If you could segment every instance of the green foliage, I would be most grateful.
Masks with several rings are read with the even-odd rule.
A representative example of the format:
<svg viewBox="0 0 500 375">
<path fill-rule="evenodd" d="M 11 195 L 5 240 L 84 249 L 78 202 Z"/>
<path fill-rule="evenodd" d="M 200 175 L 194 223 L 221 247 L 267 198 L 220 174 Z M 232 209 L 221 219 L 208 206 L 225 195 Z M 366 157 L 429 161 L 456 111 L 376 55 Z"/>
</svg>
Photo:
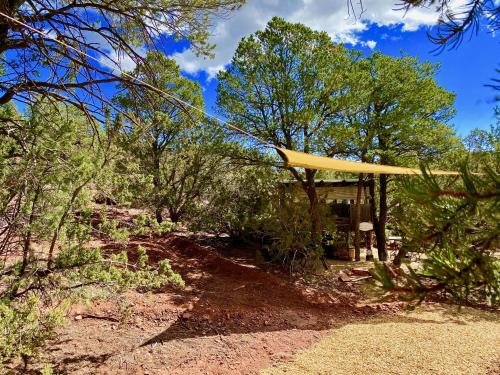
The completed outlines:
<svg viewBox="0 0 500 375">
<path fill-rule="evenodd" d="M 350 104 L 341 109 L 337 127 L 345 128 L 345 132 L 351 132 L 350 148 L 357 157 L 366 161 L 392 165 L 417 166 L 419 162 L 435 161 L 444 154 L 461 145 L 452 128 L 445 124 L 454 114 L 454 95 L 438 85 L 435 76 L 439 66 L 426 62 L 421 63 L 417 58 L 407 56 L 393 57 L 377 52 L 352 64 L 347 85 L 350 89 Z M 328 136 L 335 138 L 335 133 Z M 332 128 L 332 133 L 338 129 Z"/>
<path fill-rule="evenodd" d="M 9 359 L 20 357 L 26 359 L 35 355 L 44 342 L 53 336 L 55 329 L 64 323 L 64 316 L 70 301 L 85 297 L 86 289 L 92 287 L 104 288 L 109 293 L 119 293 L 131 288 L 138 288 L 144 291 L 158 288 L 166 283 L 173 283 L 183 288 L 184 282 L 180 275 L 173 271 L 168 260 L 161 260 L 156 266 L 151 265 L 145 249 L 139 246 L 133 256 L 136 261 L 131 263 L 128 253 L 123 251 L 110 256 L 99 249 L 85 248 L 74 246 L 61 250 L 54 260 L 54 267 L 47 273 L 40 262 L 32 263 L 23 273 L 19 273 L 20 265 L 12 268 L 13 273 L 2 278 L 2 299 L 0 303 L 0 329 L 5 333 L 0 340 L 0 364 Z"/>
<path fill-rule="evenodd" d="M 122 150 L 123 160 L 117 166 L 116 173 L 126 177 L 129 181 L 127 188 L 133 192 L 132 204 L 147 205 L 154 213 L 159 224 L 163 221 L 163 212 L 166 208 L 172 221 L 177 222 L 192 208 L 193 203 L 201 197 L 212 185 L 213 178 L 223 167 L 222 163 L 227 146 L 223 141 L 223 134 L 219 125 L 209 121 L 198 111 L 189 107 L 184 107 L 165 99 L 162 95 L 145 89 L 140 90 L 132 85 L 124 85 L 124 92 L 114 99 L 133 121 L 128 120 L 120 126 L 120 137 L 117 146 Z M 194 107 L 203 109 L 203 100 L 199 84 L 181 76 L 179 67 L 174 61 L 157 52 L 150 52 L 146 58 L 147 65 L 139 65 L 132 74 L 169 92 Z"/>
<path fill-rule="evenodd" d="M 340 135 L 333 140 L 333 144 L 326 143 L 323 134 L 334 125 L 336 113 L 344 104 L 345 98 L 344 89 L 348 71 L 358 54 L 332 42 L 327 33 L 314 31 L 301 24 L 289 23 L 275 16 L 268 24 L 264 31 L 258 31 L 241 41 L 228 69 L 218 74 L 217 103 L 221 111 L 234 124 L 270 143 L 290 149 L 332 155 L 342 151 Z"/>
<path fill-rule="evenodd" d="M 64 323 L 68 303 L 64 302 L 59 306 L 50 310 L 48 313 L 44 311 L 40 298 L 35 296 L 32 296 L 24 302 L 20 303 L 11 303 L 0 299 L 0 332 L 3 332 L 0 336 L 0 371 L 4 362 L 9 359 L 20 357 L 26 359 L 37 354 L 37 350 L 45 341 L 51 337 L 55 329 Z"/>
<path fill-rule="evenodd" d="M 483 174 L 471 174 L 469 164 L 462 163 L 460 179 L 443 179 L 427 173 L 417 180 L 406 179 L 402 183 L 407 195 L 405 210 L 398 220 L 407 240 L 407 251 L 423 253 L 422 267 L 414 271 L 409 267 L 396 273 L 388 271 L 387 265 L 379 265 L 375 275 L 386 289 L 402 293 L 412 298 L 424 298 L 426 294 L 436 291 L 444 291 L 460 302 L 470 301 L 498 305 L 500 301 L 500 263 L 498 251 L 500 244 L 500 181 L 498 173 L 498 153 L 492 155 L 497 161 L 483 165 Z"/>
<path fill-rule="evenodd" d="M 345 154 L 347 134 L 335 125 L 338 113 L 347 103 L 348 97 L 346 88 L 348 73 L 360 54 L 334 43 L 327 33 L 315 31 L 299 23 L 289 23 L 275 16 L 267 25 L 265 30 L 256 32 L 241 41 L 227 70 L 219 73 L 217 91 L 217 104 L 221 112 L 232 123 L 265 142 L 288 149 L 328 156 Z M 312 243 L 319 244 L 322 228 L 319 213 L 319 204 L 314 182 L 317 171 L 307 168 L 303 171 L 293 167 L 287 167 L 291 174 L 301 185 L 309 198 L 310 234 Z M 335 134 L 335 137 L 326 138 L 327 134 Z"/>
<path fill-rule="evenodd" d="M 282 188 L 275 192 L 272 197 L 270 205 L 255 229 L 259 231 L 268 244 L 264 247 L 273 261 L 280 261 L 285 265 L 289 267 L 291 272 L 298 270 L 302 272 L 308 272 L 316 270 L 324 254 L 324 250 L 322 246 L 314 243 L 310 235 L 311 221 L 311 217 L 309 213 L 309 206 L 307 202 L 303 200 L 297 200 L 293 192 L 287 191 Z M 326 206 L 322 206 L 320 213 L 323 222 L 328 223 L 326 219 Z M 333 225 L 325 225 L 323 234 L 335 232 Z"/>
<path fill-rule="evenodd" d="M 170 233 L 175 230 L 178 226 L 174 223 L 169 221 L 163 221 L 162 223 L 158 223 L 157 220 L 148 215 L 142 213 L 133 220 L 133 226 L 132 230 L 135 235 L 145 236 L 156 235 L 161 235 Z"/>
<path fill-rule="evenodd" d="M 172 269 L 168 260 L 162 260 L 157 267 L 151 266 L 145 249 L 139 245 L 134 255 L 136 262 L 130 262 L 128 252 L 122 251 L 108 256 L 104 255 L 100 249 L 86 249 L 78 247 L 72 247 L 61 252 L 56 258 L 54 272 L 59 277 L 58 284 L 64 288 L 74 289 L 74 285 L 98 285 L 107 287 L 110 291 L 119 292 L 132 287 L 137 287 L 147 290 L 157 288 L 169 281 L 184 287 L 184 281 Z"/>
<path fill-rule="evenodd" d="M 483 170 L 483 166 L 486 165 L 494 166 L 498 169 L 500 167 L 499 162 L 498 153 L 500 149 L 500 107 L 495 108 L 496 118 L 496 124 L 492 125 L 489 130 L 478 129 L 474 129 L 462 140 L 469 154 L 469 164 L 472 171 L 479 172 Z"/>
<path fill-rule="evenodd" d="M 337 126 L 350 135 L 348 142 L 349 154 L 362 161 L 383 164 L 416 167 L 422 162 L 432 163 L 432 166 L 444 169 L 455 169 L 457 156 L 464 151 L 452 128 L 446 124 L 454 113 L 454 95 L 438 85 L 435 79 L 438 66 L 427 62 L 422 63 L 416 58 L 407 56 L 397 57 L 387 56 L 377 52 L 363 59 L 358 60 L 350 71 L 347 85 L 352 96 L 348 106 L 344 107 L 340 112 Z M 387 224 L 397 228 L 392 221 L 393 207 L 398 207 L 395 195 L 386 193 L 397 188 L 392 182 L 393 178 L 387 175 L 380 175 L 376 178 L 371 177 L 374 230 L 377 237 L 379 259 L 385 260 L 388 256 L 385 249 Z M 337 129 L 333 128 L 329 137 L 335 138 Z"/>
<path fill-rule="evenodd" d="M 119 224 L 118 220 L 114 219 L 109 220 L 105 215 L 101 215 L 102 219 L 99 225 L 99 230 L 104 234 L 108 236 L 113 240 L 118 242 L 123 246 L 127 245 L 129 241 L 129 231 L 125 228 L 118 228 Z"/>
<path fill-rule="evenodd" d="M 262 140 L 283 148 L 332 157 L 338 155 L 363 161 L 394 165 L 417 166 L 420 161 L 450 160 L 442 157 L 461 148 L 454 131 L 446 123 L 454 114 L 453 104 L 454 95 L 438 85 L 434 78 L 438 67 L 408 56 L 394 57 L 376 53 L 363 58 L 359 52 L 334 43 L 326 33 L 314 31 L 299 23 L 291 24 L 275 16 L 262 31 L 258 31 L 241 41 L 228 69 L 219 75 L 217 104 L 221 112 L 229 121 Z M 318 200 L 314 181 L 318 174 L 317 170 L 288 167 L 292 175 L 301 185 L 309 198 L 310 228 L 313 243 L 318 243 L 323 224 L 320 219 Z M 373 189 L 373 199 L 378 191 L 379 209 L 373 214 L 379 244 L 385 244 L 385 225 L 389 215 L 387 200 L 388 176 L 380 176 L 379 187 Z M 386 256 L 385 250 L 380 246 L 379 257 Z"/>
<path fill-rule="evenodd" d="M 183 106 L 151 89 L 122 80 L 116 97 L 109 104 L 116 113 L 105 112 L 103 126 L 90 126 L 88 120 L 95 105 L 81 102 L 80 93 L 95 83 L 79 81 L 78 66 L 64 65 L 59 51 L 50 49 L 48 56 L 33 60 L 33 65 L 58 63 L 58 71 L 66 72 L 49 87 L 29 79 L 37 67 L 6 88 L 20 95 L 35 87 L 43 94 L 22 116 L 11 104 L 0 107 L 0 365 L 15 357 L 28 361 L 63 322 L 66 310 L 74 300 L 90 297 L 95 290 L 118 294 L 130 288 L 152 290 L 168 282 L 183 287 L 185 283 L 166 259 L 153 263 L 144 247 L 130 248 L 130 236 L 160 236 L 176 229 L 180 220 L 190 229 L 262 241 L 266 246 L 266 258 L 280 261 L 294 269 L 312 270 L 323 257 L 321 238 L 326 233 L 333 234 L 315 188 L 316 169 L 278 168 L 269 152 L 248 150 L 253 141 L 241 142 L 198 110 L 205 106 L 199 84 L 184 77 L 175 61 L 156 51 L 149 51 L 130 74 L 188 103 Z M 265 28 L 242 40 L 228 69 L 219 74 L 217 107 L 228 120 L 254 136 L 280 147 L 332 157 L 338 155 L 369 162 L 415 166 L 423 160 L 433 167 L 454 167 L 465 150 L 446 123 L 453 115 L 454 95 L 438 85 L 434 79 L 438 66 L 406 56 L 392 57 L 376 53 L 366 57 L 333 42 L 327 34 L 274 17 Z M 472 164 L 463 166 L 461 179 L 445 179 L 427 174 L 395 185 L 393 229 L 402 232 L 409 251 L 424 255 L 421 268 L 393 269 L 381 262 L 373 273 L 384 289 L 398 292 L 409 298 L 420 298 L 433 291 L 445 291 L 458 300 L 472 300 L 498 305 L 500 300 L 498 126 L 489 133 L 477 129 L 465 140 Z M 156 30 L 155 18 L 177 37 L 186 37 L 201 54 L 209 55 L 207 11 L 236 8 L 242 1 L 216 0 L 178 3 L 158 1 L 148 4 L 110 1 L 101 16 L 110 15 L 109 43 L 121 49 L 144 45 L 144 30 Z M 141 214 L 130 223 L 117 220 L 102 208 L 98 228 L 93 225 L 94 197 L 150 210 L 155 215 Z M 373 199 L 378 192 L 379 213 L 374 218 L 377 235 L 386 233 L 388 177 L 382 174 L 377 187 L 371 186 Z M 105 251 L 87 244 L 96 231 L 118 245 L 118 249 Z M 74 3 L 68 4 L 63 16 L 56 3 L 47 4 L 47 14 L 59 23 L 72 16 Z M 300 199 L 280 184 L 291 173 L 309 202 Z M 47 100 L 47 96 L 63 101 L 74 99 L 74 108 Z M 19 1 L 9 5 L 12 15 L 24 8 Z M 125 300 L 121 303 L 124 322 L 130 311 Z M 85 46 L 85 40 L 65 34 L 77 45 Z M 174 7 L 176 16 L 161 18 Z M 81 30 L 79 25 L 65 24 L 70 30 Z M 7 103 L 13 97 L 2 95 L 0 102 Z M 61 98 L 59 91 L 69 94 L 69 99 Z M 25 36 L 10 30 L 22 40 Z M 379 237 L 380 248 L 386 242 Z M 171 220 L 164 220 L 166 210 Z"/>
<path fill-rule="evenodd" d="M 128 288 L 154 289 L 169 281 L 183 287 L 183 280 L 172 269 L 167 259 L 151 265 L 144 249 L 139 248 L 136 254 L 121 252 L 114 254 L 85 246 L 94 230 L 91 225 L 93 210 L 92 199 L 95 185 L 102 173 L 108 173 L 106 167 L 111 156 L 110 149 L 112 133 L 93 132 L 83 114 L 62 105 L 56 106 L 42 101 L 24 116 L 17 114 L 12 107 L 1 107 L 2 114 L 16 119 L 15 123 L 0 124 L 0 221 L 2 225 L 0 247 L 0 329 L 4 334 L 0 343 L 0 365 L 11 358 L 21 358 L 26 362 L 63 322 L 66 307 L 78 298 L 85 297 L 88 288 L 96 286 L 111 293 L 121 292 Z M 104 214 L 100 229 L 122 246 L 128 243 L 129 231 L 114 220 L 107 220 Z M 158 226 L 155 231 L 164 231 L 168 228 Z"/>
<path fill-rule="evenodd" d="M 236 149 L 229 159 L 224 160 L 223 168 L 218 174 L 213 174 L 210 187 L 191 208 L 187 217 L 187 222 L 191 230 L 200 230 L 220 234 L 225 232 L 234 238 L 245 239 L 251 239 L 255 234 L 255 229 L 261 221 L 268 209 L 277 188 L 277 183 L 282 175 L 267 165 L 270 161 L 254 153 L 240 149 Z M 245 160 L 254 159 L 262 165 L 248 165 Z"/>
<path fill-rule="evenodd" d="M 45 364 L 41 370 L 41 375 L 54 375 L 54 372 L 52 366 L 48 364 Z"/>
<path fill-rule="evenodd" d="M 9 146 L 1 149 L 0 159 L 3 166 L 0 176 L 0 219 L 8 224 L 0 249 L 0 253 L 4 254 L 19 251 L 23 254 L 23 268 L 35 255 L 33 241 L 45 241 L 49 243 L 48 263 L 52 262 L 53 256 L 59 244 L 86 241 L 91 230 L 86 223 L 90 215 L 89 206 L 91 198 L 90 184 L 106 161 L 106 143 L 97 142 L 83 116 L 76 111 L 64 106 L 55 106 L 41 101 L 35 108 L 30 108 L 26 116 L 15 115 L 22 126 L 13 125 L 2 129 L 6 132 L 0 132 L 1 144 Z"/>
<path fill-rule="evenodd" d="M 115 51 L 117 60 L 124 58 L 144 64 L 143 54 L 138 51 L 156 49 L 159 38 L 164 35 L 174 41 L 187 41 L 191 51 L 198 55 L 212 56 L 213 45 L 209 41 L 209 30 L 214 17 L 226 15 L 243 4 L 244 0 L 184 0 L 180 2 L 171 0 L 94 0 L 85 2 L 41 0 L 32 1 L 14 0 L 2 3 L 2 12 L 19 21 L 7 22 L 2 16 L 2 31 L 0 35 L 0 74 L 0 96 L 0 106 L 15 100 L 36 106 L 38 95 L 52 101 L 71 105 L 81 110 L 98 130 L 104 105 L 109 103 L 102 90 L 102 85 L 114 82 L 130 82 L 129 77 L 120 77 L 102 69 L 102 65 L 114 65 L 112 60 L 102 61 L 96 65 L 96 57 L 107 55 L 109 51 Z M 25 33 L 25 27 L 35 29 L 50 38 L 32 38 Z M 64 29 L 64 37 L 49 37 Z M 77 51 L 93 55 L 93 60 Z M 18 25 L 21 20 L 27 27 Z M 3 69 L 9 67 L 8 73 Z"/>
</svg>

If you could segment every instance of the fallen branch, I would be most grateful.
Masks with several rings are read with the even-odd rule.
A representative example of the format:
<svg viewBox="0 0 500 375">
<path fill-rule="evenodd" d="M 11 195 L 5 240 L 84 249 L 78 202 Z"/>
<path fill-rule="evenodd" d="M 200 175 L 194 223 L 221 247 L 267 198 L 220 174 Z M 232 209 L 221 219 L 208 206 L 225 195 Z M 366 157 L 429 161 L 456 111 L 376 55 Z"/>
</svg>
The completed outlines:
<svg viewBox="0 0 500 375">
<path fill-rule="evenodd" d="M 81 317 L 81 319 L 88 318 L 90 319 L 105 320 L 106 320 L 119 323 L 120 321 L 119 319 L 112 317 L 95 315 L 91 314 L 82 314 L 75 316 L 75 320 L 76 318 L 77 317 Z M 77 320 L 81 320 L 79 319 L 77 319 Z"/>
</svg>

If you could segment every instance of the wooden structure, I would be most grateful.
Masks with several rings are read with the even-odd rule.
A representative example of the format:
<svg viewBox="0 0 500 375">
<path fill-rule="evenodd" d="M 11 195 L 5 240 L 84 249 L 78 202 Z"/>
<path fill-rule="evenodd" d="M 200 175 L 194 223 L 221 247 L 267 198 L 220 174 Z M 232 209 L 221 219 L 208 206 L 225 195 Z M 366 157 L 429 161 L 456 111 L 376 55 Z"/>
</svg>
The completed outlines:
<svg viewBox="0 0 500 375">
<path fill-rule="evenodd" d="M 346 179 L 342 180 L 315 180 L 318 197 L 321 204 L 327 205 L 328 209 L 328 216 L 334 220 L 338 230 L 349 231 L 354 231 L 355 213 L 358 185 L 358 179 Z M 368 183 L 364 180 L 361 195 L 361 209 L 360 222 L 372 222 L 370 208 Z M 294 201 L 308 200 L 305 192 L 298 182 L 294 181 L 288 181 L 283 183 L 285 187 L 293 190 L 291 191 Z"/>
<path fill-rule="evenodd" d="M 350 245 L 350 235 L 355 229 L 355 221 L 358 185 L 358 179 L 345 179 L 341 180 L 315 180 L 317 193 L 320 203 L 327 206 L 327 218 L 332 220 L 335 225 L 336 231 L 336 238 L 331 240 L 333 246 L 324 246 L 328 255 L 335 258 L 348 259 L 347 252 Z M 361 205 L 360 222 L 368 223 L 372 223 L 369 189 L 367 181 L 362 181 L 362 187 L 360 205 Z M 308 201 L 307 195 L 301 185 L 295 181 L 289 181 L 282 183 L 285 187 L 292 195 L 292 199 L 297 202 L 302 201 Z M 366 235 L 368 245 L 371 249 L 371 241 L 372 231 L 368 231 Z"/>
</svg>

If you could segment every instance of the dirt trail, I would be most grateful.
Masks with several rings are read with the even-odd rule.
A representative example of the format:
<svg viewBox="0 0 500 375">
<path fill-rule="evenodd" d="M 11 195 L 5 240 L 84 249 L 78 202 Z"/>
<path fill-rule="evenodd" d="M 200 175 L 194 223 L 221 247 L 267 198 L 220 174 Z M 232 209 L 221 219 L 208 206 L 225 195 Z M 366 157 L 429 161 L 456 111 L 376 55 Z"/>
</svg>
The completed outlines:
<svg viewBox="0 0 500 375">
<path fill-rule="evenodd" d="M 147 294 L 128 292 L 129 319 L 125 325 L 112 320 L 122 315 L 118 301 L 100 300 L 87 307 L 80 306 L 73 309 L 71 321 L 48 347 L 43 361 L 52 363 L 56 371 L 64 373 L 89 374 L 254 374 L 274 361 L 290 359 L 297 350 L 307 348 L 322 338 L 333 325 L 344 324 L 374 313 L 370 308 L 360 309 L 345 295 L 322 292 L 309 288 L 298 288 L 282 273 L 271 268 L 264 270 L 241 249 L 221 253 L 212 248 L 201 245 L 188 238 L 173 235 L 154 239 L 137 239 L 129 245 L 131 256 L 139 244 L 146 247 L 152 261 L 168 258 L 176 271 L 180 273 L 186 282 L 185 290 L 166 285 L 162 290 Z"/>
</svg>

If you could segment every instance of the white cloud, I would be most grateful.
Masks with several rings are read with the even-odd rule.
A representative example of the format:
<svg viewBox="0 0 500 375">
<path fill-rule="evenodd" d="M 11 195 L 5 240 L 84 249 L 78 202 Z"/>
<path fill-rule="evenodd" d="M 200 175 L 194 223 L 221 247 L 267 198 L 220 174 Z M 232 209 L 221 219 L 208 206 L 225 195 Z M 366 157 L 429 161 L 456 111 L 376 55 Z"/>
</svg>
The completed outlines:
<svg viewBox="0 0 500 375">
<path fill-rule="evenodd" d="M 373 50 L 376 47 L 377 43 L 377 42 L 373 40 L 369 40 L 365 42 L 364 41 L 364 45 L 365 45 L 369 48 Z"/>
<path fill-rule="evenodd" d="M 229 19 L 216 20 L 210 41 L 216 45 L 214 60 L 198 57 L 189 49 L 172 55 L 184 71 L 191 74 L 206 72 L 210 80 L 215 77 L 218 71 L 222 70 L 230 61 L 241 38 L 249 35 L 257 30 L 262 29 L 273 16 L 279 16 L 290 22 L 300 22 L 316 30 L 326 31 L 334 41 L 348 43 L 354 45 L 361 43 L 372 49 L 376 47 L 376 41 L 370 40 L 365 42 L 360 40 L 359 34 L 372 24 L 388 26 L 401 25 L 404 31 L 413 31 L 421 27 L 435 24 L 437 17 L 436 13 L 431 9 L 413 9 L 407 12 L 395 11 L 395 1 L 389 0 L 362 0 L 365 11 L 357 20 L 353 15 L 349 16 L 346 0 L 250 0 L 242 8 L 230 15 Z"/>
</svg>

